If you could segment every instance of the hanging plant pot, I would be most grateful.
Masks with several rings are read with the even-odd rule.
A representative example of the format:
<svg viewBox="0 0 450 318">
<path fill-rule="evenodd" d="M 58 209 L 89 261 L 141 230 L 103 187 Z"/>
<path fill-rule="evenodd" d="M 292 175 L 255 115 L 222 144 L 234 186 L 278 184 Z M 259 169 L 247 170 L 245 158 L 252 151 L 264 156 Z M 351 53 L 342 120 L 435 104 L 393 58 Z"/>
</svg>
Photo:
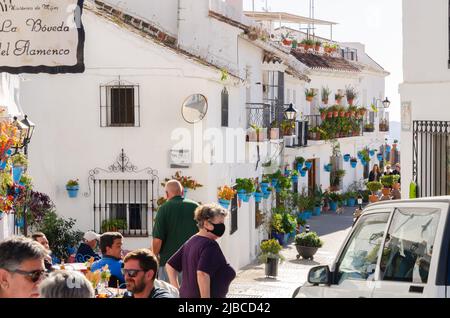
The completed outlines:
<svg viewBox="0 0 450 318">
<path fill-rule="evenodd" d="M 274 186 L 274 188 L 278 186 L 278 179 L 272 179 L 271 184 L 273 188 Z"/>
<path fill-rule="evenodd" d="M 361 163 L 364 167 L 368 165 L 368 164 L 365 160 L 361 160 Z"/>
<path fill-rule="evenodd" d="M 0 170 L 4 170 L 6 167 L 7 163 L 6 159 L 5 161 L 1 161 L 0 164 Z"/>
<path fill-rule="evenodd" d="M 350 163 L 352 168 L 356 168 L 357 166 L 357 161 L 351 161 Z"/>
<path fill-rule="evenodd" d="M 66 189 L 70 198 L 76 198 L 78 196 L 79 186 L 73 186 L 69 187 L 70 186 L 66 187 Z"/>
<path fill-rule="evenodd" d="M 230 201 L 228 200 L 224 200 L 226 199 L 219 198 L 219 203 L 223 208 L 228 209 L 230 205 Z"/>
<path fill-rule="evenodd" d="M 298 183 L 299 179 L 300 178 L 296 175 L 295 175 L 291 177 L 291 180 L 293 184 L 294 184 Z"/>
<path fill-rule="evenodd" d="M 300 171 L 301 177 L 305 177 L 307 173 L 308 170 L 305 168 L 303 169 L 302 169 L 301 173 Z"/>
<path fill-rule="evenodd" d="M 370 150 L 369 153 L 369 154 L 371 157 L 375 156 L 375 151 L 374 150 Z"/>
<path fill-rule="evenodd" d="M 268 200 L 271 194 L 270 192 L 264 192 L 263 194 L 263 198 L 267 200 L 267 198 Z"/>
<path fill-rule="evenodd" d="M 307 170 L 310 170 L 312 167 L 312 162 L 308 161 L 306 163 L 305 161 L 305 166 Z"/>
<path fill-rule="evenodd" d="M 380 161 L 380 162 L 384 160 L 382 159 L 384 159 L 382 154 L 378 154 L 377 157 L 378 161 Z"/>
<path fill-rule="evenodd" d="M 358 156 L 357 154 L 358 159 L 362 160 L 363 158 L 363 157 L 362 153 L 358 153 Z"/>
<path fill-rule="evenodd" d="M 245 202 L 244 199 L 246 198 L 246 194 L 245 190 L 239 190 L 238 193 L 238 199 Z"/>
<path fill-rule="evenodd" d="M 266 193 L 269 187 L 269 183 L 261 183 L 261 189 L 263 193 Z"/>
<path fill-rule="evenodd" d="M 303 163 L 298 163 L 297 166 L 297 171 L 300 173 L 303 168 L 304 163 L 303 165 Z"/>
<path fill-rule="evenodd" d="M 261 203 L 263 198 L 263 193 L 261 192 L 256 192 L 254 193 L 255 203 Z"/>
<path fill-rule="evenodd" d="M 252 194 L 247 193 L 243 195 L 242 200 L 244 203 L 248 203 L 250 199 L 251 195 Z"/>
<path fill-rule="evenodd" d="M 18 184 L 22 176 L 24 169 L 22 166 L 16 166 L 18 167 L 13 167 L 13 179 L 14 183 Z"/>
<path fill-rule="evenodd" d="M 386 152 L 389 152 L 387 153 L 391 152 L 391 146 L 387 145 L 386 148 Z"/>
<path fill-rule="evenodd" d="M 351 158 L 351 155 L 350 154 L 346 154 L 345 156 L 344 154 L 344 160 L 345 162 L 349 162 Z"/>
<path fill-rule="evenodd" d="M 328 112 L 327 115 L 328 120 L 329 119 L 333 118 L 333 112 Z"/>
<path fill-rule="evenodd" d="M 324 166 L 325 171 L 327 172 L 331 172 L 332 166 L 331 164 L 328 164 Z"/>
</svg>

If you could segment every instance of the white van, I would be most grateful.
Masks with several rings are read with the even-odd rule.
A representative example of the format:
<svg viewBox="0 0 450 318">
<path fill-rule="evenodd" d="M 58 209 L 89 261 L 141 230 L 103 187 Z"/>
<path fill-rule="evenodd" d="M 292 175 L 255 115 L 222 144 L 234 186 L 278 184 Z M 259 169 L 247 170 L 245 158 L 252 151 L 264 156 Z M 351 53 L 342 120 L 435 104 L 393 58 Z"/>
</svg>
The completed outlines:
<svg viewBox="0 0 450 318">
<path fill-rule="evenodd" d="M 339 252 L 332 266 L 321 266 L 311 269 L 308 276 L 308 283 L 296 290 L 293 297 L 302 298 L 308 297 L 319 298 L 337 297 L 376 298 L 404 298 L 415 297 L 450 298 L 450 197 L 431 198 L 403 201 L 389 201 L 377 203 L 367 207 L 349 234 Z"/>
</svg>

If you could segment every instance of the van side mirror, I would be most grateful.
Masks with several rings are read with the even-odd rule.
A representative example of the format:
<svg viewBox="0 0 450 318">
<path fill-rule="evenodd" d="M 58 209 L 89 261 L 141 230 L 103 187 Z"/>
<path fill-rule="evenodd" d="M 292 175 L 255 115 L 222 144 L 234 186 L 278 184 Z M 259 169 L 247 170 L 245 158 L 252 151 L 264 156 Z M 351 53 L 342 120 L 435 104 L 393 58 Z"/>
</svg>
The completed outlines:
<svg viewBox="0 0 450 318">
<path fill-rule="evenodd" d="M 331 285 L 331 279 L 330 270 L 328 266 L 319 266 L 311 269 L 308 275 L 308 283 L 315 285 Z"/>
</svg>

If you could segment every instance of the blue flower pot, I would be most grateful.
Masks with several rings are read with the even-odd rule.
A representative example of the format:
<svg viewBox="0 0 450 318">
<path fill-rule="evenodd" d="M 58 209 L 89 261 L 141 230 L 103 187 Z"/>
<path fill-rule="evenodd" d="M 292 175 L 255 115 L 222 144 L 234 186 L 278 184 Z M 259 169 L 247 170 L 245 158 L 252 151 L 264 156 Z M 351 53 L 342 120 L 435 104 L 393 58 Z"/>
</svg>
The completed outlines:
<svg viewBox="0 0 450 318">
<path fill-rule="evenodd" d="M 278 183 L 278 179 L 272 179 L 271 183 L 272 187 L 277 187 Z"/>
<path fill-rule="evenodd" d="M 306 221 L 307 220 L 311 218 L 313 214 L 313 212 L 311 211 L 306 211 L 304 212 L 305 216 Z"/>
<path fill-rule="evenodd" d="M 267 192 L 268 186 L 269 188 L 269 183 L 261 183 L 261 189 L 263 193 Z"/>
<path fill-rule="evenodd" d="M 349 198 L 347 201 L 349 207 L 355 207 L 356 205 L 356 199 L 354 198 Z"/>
<path fill-rule="evenodd" d="M 73 186 L 75 187 L 66 187 L 66 189 L 68 192 L 70 198 L 76 198 L 78 194 L 79 188 L 78 186 Z"/>
<path fill-rule="evenodd" d="M 16 219 L 16 225 L 17 227 L 22 229 L 23 227 L 24 229 L 25 222 L 24 218 L 19 218 L 21 219 Z"/>
<path fill-rule="evenodd" d="M 245 190 L 239 190 L 238 193 L 238 199 L 242 201 L 243 201 L 246 196 L 246 194 Z"/>
<path fill-rule="evenodd" d="M 301 177 L 305 177 L 307 173 L 307 170 L 302 170 L 300 173 Z"/>
<path fill-rule="evenodd" d="M 285 169 L 284 172 L 284 176 L 289 176 L 290 175 L 290 171 L 287 169 Z"/>
<path fill-rule="evenodd" d="M 303 162 L 302 164 L 298 163 L 300 164 L 297 164 L 297 171 L 300 173 L 303 168 L 303 164 L 304 166 Z"/>
<path fill-rule="evenodd" d="M 358 153 L 357 158 L 358 156 L 358 159 L 362 160 L 363 156 L 361 153 Z"/>
<path fill-rule="evenodd" d="M 243 197 L 242 201 L 246 203 L 248 203 L 250 199 L 251 195 L 252 194 L 246 193 Z"/>
<path fill-rule="evenodd" d="M 23 172 L 23 167 L 13 167 L 13 177 L 14 183 L 19 183 L 20 180 L 22 176 Z"/>
<path fill-rule="evenodd" d="M 310 162 L 305 162 L 305 166 L 309 171 L 312 167 L 312 163 Z"/>
<path fill-rule="evenodd" d="M 382 154 L 378 154 L 377 158 L 379 162 L 380 160 L 380 162 L 383 161 L 383 159 L 384 159 Z"/>
<path fill-rule="evenodd" d="M 337 211 L 338 203 L 336 202 L 332 202 L 334 201 L 330 202 L 330 210 L 335 211 Z"/>
<path fill-rule="evenodd" d="M 292 175 L 291 180 L 294 184 L 298 183 L 299 179 L 299 177 L 297 176 L 293 176 Z"/>
<path fill-rule="evenodd" d="M 352 157 L 348 154 L 344 155 L 344 160 L 345 162 L 349 162 L 351 158 Z"/>
<path fill-rule="evenodd" d="M 351 166 L 352 168 L 356 168 L 357 166 L 357 162 L 351 162 Z"/>
<path fill-rule="evenodd" d="M 364 160 L 362 160 L 361 163 L 363 166 L 367 166 L 369 164 Z"/>
<path fill-rule="evenodd" d="M 4 170 L 6 168 L 7 162 L 8 161 L 1 161 L 0 164 L 0 170 Z"/>
<path fill-rule="evenodd" d="M 255 192 L 254 194 L 255 202 L 257 203 L 261 203 L 263 198 L 263 193 L 261 192 Z"/>
<path fill-rule="evenodd" d="M 306 221 L 305 214 L 301 212 L 300 212 L 298 213 L 297 214 L 297 219 L 300 221 Z"/>
<path fill-rule="evenodd" d="M 228 209 L 230 205 L 230 201 L 228 200 L 222 199 L 217 200 L 219 201 L 219 203 L 223 208 Z"/>
<path fill-rule="evenodd" d="M 391 152 L 391 146 L 386 146 L 386 152 L 389 153 Z"/>
<path fill-rule="evenodd" d="M 281 233 L 272 232 L 272 237 L 277 240 L 282 246 L 286 246 L 287 242 L 287 234 Z"/>
<path fill-rule="evenodd" d="M 332 166 L 331 164 L 328 164 L 324 166 L 325 171 L 327 172 L 331 172 Z"/>
<path fill-rule="evenodd" d="M 267 200 L 267 198 L 268 200 L 271 194 L 270 192 L 264 192 L 263 194 L 263 198 Z"/>
<path fill-rule="evenodd" d="M 321 214 L 321 207 L 315 207 L 314 210 L 313 215 L 316 216 L 320 216 Z"/>
<path fill-rule="evenodd" d="M 375 151 L 371 150 L 370 152 L 369 150 L 369 154 L 371 157 L 375 156 Z"/>
<path fill-rule="evenodd" d="M 12 155 L 12 150 L 10 149 L 8 149 L 6 153 L 9 157 L 10 156 Z"/>
</svg>

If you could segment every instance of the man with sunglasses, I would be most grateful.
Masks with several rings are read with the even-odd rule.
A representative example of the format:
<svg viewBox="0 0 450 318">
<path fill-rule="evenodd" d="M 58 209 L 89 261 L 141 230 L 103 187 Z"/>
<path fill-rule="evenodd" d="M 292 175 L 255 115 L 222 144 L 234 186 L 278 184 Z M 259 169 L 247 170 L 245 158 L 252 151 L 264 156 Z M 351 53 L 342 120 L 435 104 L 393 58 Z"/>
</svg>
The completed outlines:
<svg viewBox="0 0 450 318">
<path fill-rule="evenodd" d="M 0 298 L 35 298 L 39 297 L 38 285 L 45 276 L 46 271 L 44 265 L 44 260 L 48 253 L 41 244 L 30 239 L 22 237 L 14 237 L 0 243 Z"/>
<path fill-rule="evenodd" d="M 132 293 L 131 298 L 175 298 L 167 289 L 156 286 L 160 284 L 156 282 L 156 275 L 158 272 L 158 262 L 156 257 L 149 249 L 140 249 L 127 254 L 124 259 L 124 268 L 123 270 L 128 291 Z"/>
</svg>

